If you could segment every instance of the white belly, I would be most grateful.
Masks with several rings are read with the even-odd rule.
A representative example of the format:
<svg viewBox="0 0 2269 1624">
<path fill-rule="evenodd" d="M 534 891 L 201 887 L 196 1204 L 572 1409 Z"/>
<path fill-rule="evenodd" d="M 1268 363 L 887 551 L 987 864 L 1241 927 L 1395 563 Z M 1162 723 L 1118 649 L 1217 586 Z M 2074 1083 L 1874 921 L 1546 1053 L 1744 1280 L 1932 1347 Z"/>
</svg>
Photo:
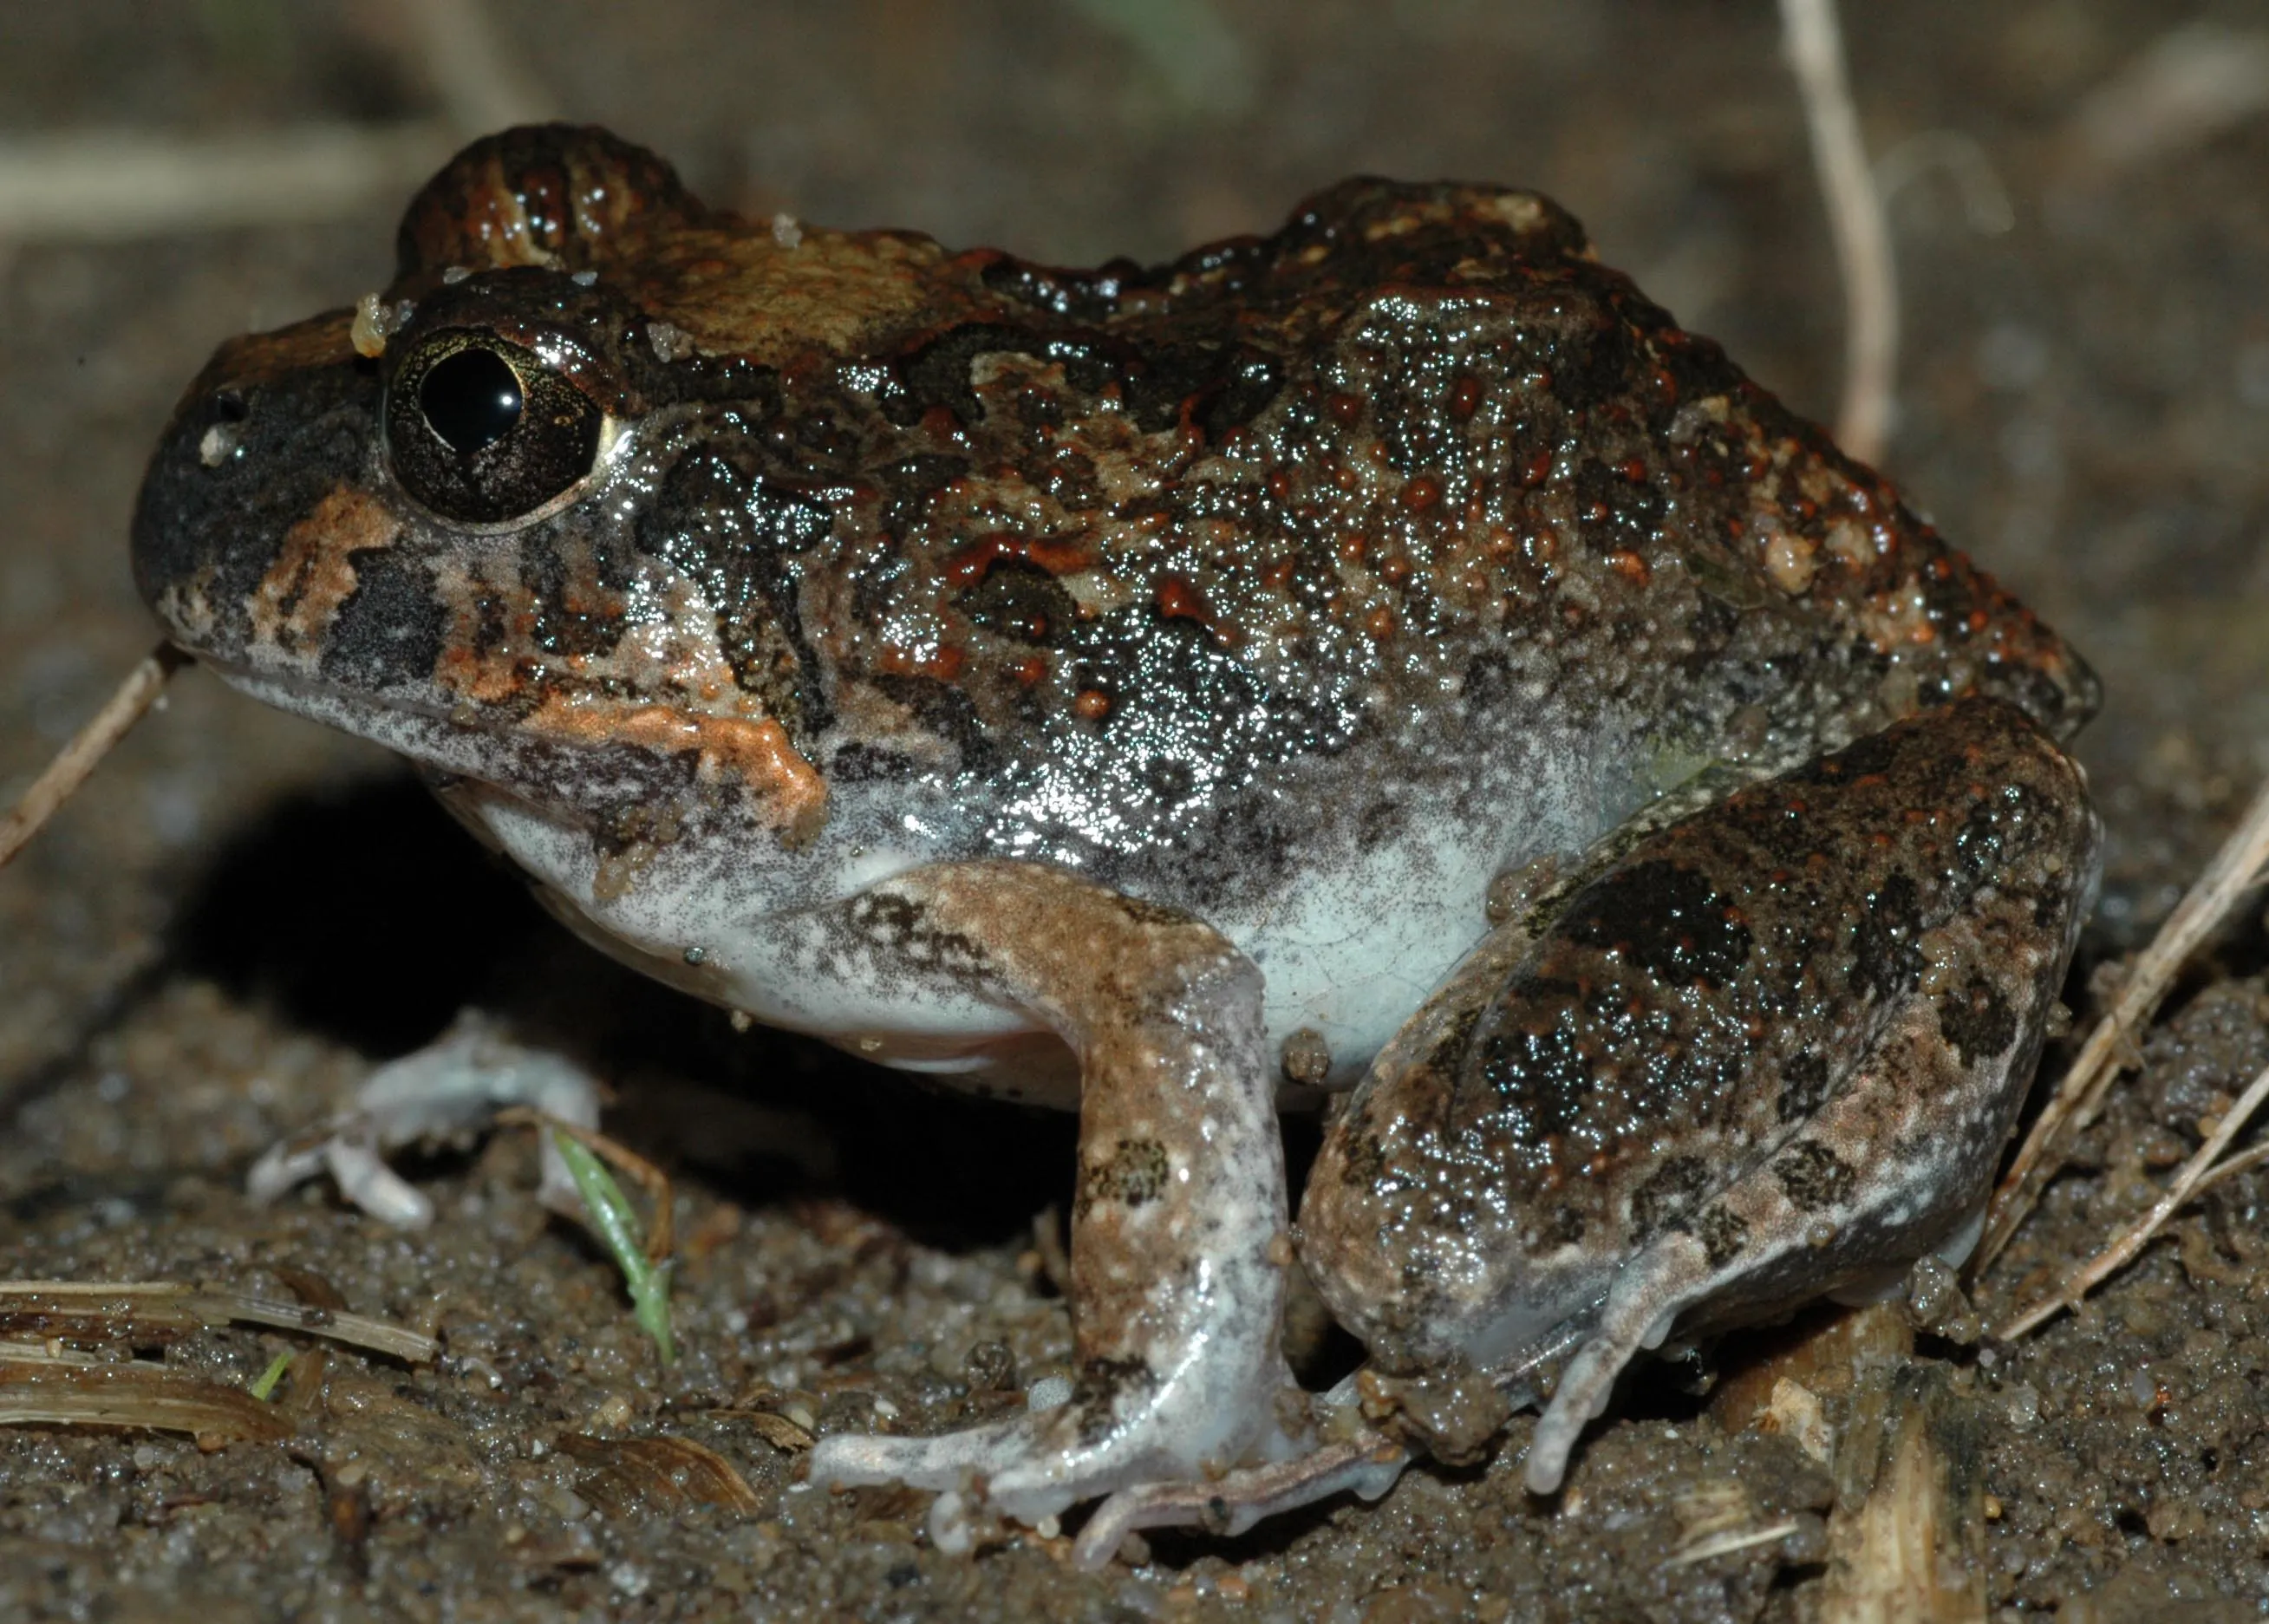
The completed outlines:
<svg viewBox="0 0 2269 1624">
<path fill-rule="evenodd" d="M 588 838 L 501 794 L 467 784 L 443 796 L 447 805 L 539 878 L 562 919 L 601 949 L 674 985 L 773 1025 L 816 1035 L 868 1059 L 987 1093 L 1072 1106 L 1077 1102 L 1076 1074 L 1068 1052 L 1023 1008 L 905 978 L 815 969 L 809 949 L 809 906 L 782 910 L 780 875 L 749 873 L 748 855 L 664 850 L 634 868 L 620 886 L 602 886 Z M 1259 908 L 1209 919 L 1259 965 L 1266 979 L 1265 1014 L 1272 1048 L 1304 1028 L 1323 1038 L 1332 1059 L 1327 1087 L 1350 1086 L 1371 1057 L 1483 932 L 1483 898 L 1498 856 L 1445 830 L 1433 838 L 1406 839 L 1304 882 Z M 869 848 L 817 892 L 845 897 L 919 860 Z"/>
</svg>

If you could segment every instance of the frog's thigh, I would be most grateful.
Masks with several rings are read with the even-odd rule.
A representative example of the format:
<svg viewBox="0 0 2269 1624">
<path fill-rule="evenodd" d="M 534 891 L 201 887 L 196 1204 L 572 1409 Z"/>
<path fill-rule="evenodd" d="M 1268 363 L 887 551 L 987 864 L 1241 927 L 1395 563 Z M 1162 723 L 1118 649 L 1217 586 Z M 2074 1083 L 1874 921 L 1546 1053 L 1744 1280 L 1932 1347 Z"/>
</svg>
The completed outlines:
<svg viewBox="0 0 2269 1624">
<path fill-rule="evenodd" d="M 1634 1251 L 1616 1273 L 1594 1326 L 1565 1371 L 1530 1445 L 1524 1475 L 1533 1492 L 1555 1491 L 1584 1424 L 1603 1410 L 1617 1375 L 1638 1349 L 1658 1346 L 1675 1324 L 1704 1329 L 1738 1323 L 1906 1266 L 1927 1251 L 1963 1246 L 2021 1103 L 2093 876 L 2093 821 L 2078 801 L 2071 852 L 2022 875 L 1984 874 L 1958 909 L 1921 938 L 1926 968 L 1875 1026 L 1875 1037 L 1806 1122 L 1763 1159 Z"/>
<path fill-rule="evenodd" d="M 1276 1344 L 1288 1244 L 1282 1158 L 1264 1037 L 1260 972 L 1219 934 L 1183 914 L 1128 899 L 1055 868 L 1006 862 L 944 865 L 908 873 L 853 899 L 828 926 L 839 960 L 867 959 L 875 973 L 959 980 L 963 990 L 1026 1008 L 1063 1035 L 1082 1059 L 1080 1173 L 1072 1237 L 1072 1303 L 1080 1374 L 1070 1402 L 1053 1410 L 938 1438 L 836 1437 L 813 1455 L 813 1480 L 843 1485 L 892 1481 L 943 1490 L 981 1480 L 986 1502 L 1003 1513 L 1033 1522 L 1098 1494 L 1233 1466 L 1272 1437 L 1275 1400 L 1290 1384 Z"/>
</svg>

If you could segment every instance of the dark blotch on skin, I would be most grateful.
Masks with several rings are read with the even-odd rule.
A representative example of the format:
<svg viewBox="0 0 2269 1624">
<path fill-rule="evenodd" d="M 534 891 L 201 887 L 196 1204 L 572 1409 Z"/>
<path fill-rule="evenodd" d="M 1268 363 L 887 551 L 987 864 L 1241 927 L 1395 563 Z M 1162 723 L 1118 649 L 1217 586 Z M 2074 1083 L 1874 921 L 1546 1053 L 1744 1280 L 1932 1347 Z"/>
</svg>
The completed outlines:
<svg viewBox="0 0 2269 1624">
<path fill-rule="evenodd" d="M 1784 1123 L 1795 1123 L 1810 1119 L 1826 1096 L 1830 1070 L 1825 1058 L 1814 1051 L 1805 1050 L 1790 1058 L 1780 1067 L 1780 1089 L 1776 1104 L 1777 1117 Z"/>
<path fill-rule="evenodd" d="M 904 425 L 918 421 L 926 410 L 942 405 L 967 424 L 982 421 L 983 407 L 972 384 L 972 365 L 979 356 L 994 353 L 1038 354 L 1044 346 L 1031 329 L 1001 324 L 968 323 L 950 330 L 899 363 L 905 394 L 891 403 L 891 415 Z"/>
<path fill-rule="evenodd" d="M 1555 934 L 1572 942 L 1616 953 L 1663 984 L 1681 987 L 1698 981 L 1713 987 L 1723 986 L 1746 965 L 1755 944 L 1753 934 L 1703 872 L 1672 861 L 1658 860 L 1638 863 L 1595 882 L 1573 901 Z"/>
<path fill-rule="evenodd" d="M 913 899 L 884 891 L 873 891 L 854 898 L 846 913 L 850 927 L 871 946 L 898 956 L 909 966 L 942 972 L 960 979 L 972 977 L 987 961 L 979 944 L 961 933 L 941 930 L 930 924 L 928 911 Z"/>
<path fill-rule="evenodd" d="M 1721 1268 L 1738 1255 L 1748 1241 L 1748 1227 L 1746 1222 L 1722 1206 L 1714 1205 L 1705 1209 L 1693 1225 L 1693 1232 L 1703 1245 L 1707 1260 L 1711 1268 Z"/>
<path fill-rule="evenodd" d="M 357 688 L 377 689 L 429 679 L 441 654 L 447 626 L 447 614 L 434 594 L 432 579 L 424 568 L 389 549 L 366 549 L 348 555 L 358 585 L 341 607 L 323 648 L 320 668 L 325 677 Z"/>
<path fill-rule="evenodd" d="M 1146 1391 L 1156 1380 L 1149 1366 L 1139 1358 L 1120 1359 L 1098 1358 L 1083 1362 L 1075 1381 L 1071 1403 L 1079 1417 L 1079 1436 L 1083 1445 L 1099 1443 L 1113 1428 L 1120 1394 L 1127 1390 Z"/>
<path fill-rule="evenodd" d="M 1581 1242 L 1587 1227 L 1587 1220 L 1583 1209 L 1573 1204 L 1563 1204 L 1554 1208 L 1547 1218 L 1542 1238 L 1549 1244 L 1571 1245 Z"/>
<path fill-rule="evenodd" d="M 973 702 L 964 690 L 928 676 L 879 675 L 871 680 L 876 690 L 908 709 L 916 723 L 957 750 L 957 771 L 965 778 L 989 776 L 995 766 L 999 750 L 979 718 Z"/>
<path fill-rule="evenodd" d="M 883 528 L 903 542 L 923 521 L 931 496 L 969 472 L 968 459 L 942 454 L 925 453 L 910 456 L 876 471 L 886 494 L 881 519 Z"/>
<path fill-rule="evenodd" d="M 1575 1035 L 1557 1023 L 1540 1030 L 1521 1030 L 1492 1034 L 1481 1044 L 1478 1072 L 1483 1082 L 1505 1101 L 1505 1109 L 1521 1118 L 1522 1139 L 1534 1143 L 1574 1126 L 1593 1087 L 1592 1061 L 1581 1052 Z"/>
<path fill-rule="evenodd" d="M 1153 1139 L 1121 1139 L 1107 1159 L 1090 1165 L 1085 1171 L 1079 1206 L 1084 1210 L 1098 1201 L 1115 1200 L 1129 1207 L 1138 1207 L 1156 1199 L 1163 1192 L 1171 1170 L 1164 1145 Z"/>
<path fill-rule="evenodd" d="M 981 580 L 960 593 L 957 604 L 973 623 L 1008 639 L 1038 646 L 1055 646 L 1076 618 L 1076 605 L 1070 593 L 1044 569 L 1022 560 L 1011 559 L 994 564 Z"/>
<path fill-rule="evenodd" d="M 1816 1140 L 1803 1140 L 1789 1148 L 1774 1161 L 1773 1170 L 1792 1206 L 1808 1212 L 1838 1206 L 1848 1198 L 1856 1180 L 1856 1170 Z"/>
<path fill-rule="evenodd" d="M 1644 1241 L 1659 1233 L 1688 1211 L 1711 1183 L 1709 1165 L 1696 1156 L 1675 1156 L 1667 1160 L 1631 1192 L 1630 1209 L 1634 1241 Z"/>
<path fill-rule="evenodd" d="M 1851 951 L 1851 984 L 1853 990 L 1885 1002 L 1906 993 L 1918 981 L 1922 960 L 1918 940 L 1923 926 L 1920 893 L 1913 880 L 1903 873 L 1893 873 L 1866 901 L 1866 912 L 1855 924 Z"/>
<path fill-rule="evenodd" d="M 768 484 L 747 462 L 747 451 L 705 447 L 687 454 L 671 469 L 654 504 L 637 516 L 636 538 L 639 549 L 670 564 L 697 584 L 714 613 L 717 640 L 740 688 L 762 698 L 767 710 L 797 739 L 806 739 L 829 720 L 815 656 L 803 638 L 790 557 L 826 536 L 830 520 L 825 511 Z"/>
<path fill-rule="evenodd" d="M 1964 1065 L 1972 1065 L 2004 1053 L 2017 1037 L 2020 1025 L 2017 1013 L 1999 988 L 1982 976 L 1972 975 L 1962 987 L 1945 993 L 1935 1002 L 1940 1030 Z"/>
</svg>

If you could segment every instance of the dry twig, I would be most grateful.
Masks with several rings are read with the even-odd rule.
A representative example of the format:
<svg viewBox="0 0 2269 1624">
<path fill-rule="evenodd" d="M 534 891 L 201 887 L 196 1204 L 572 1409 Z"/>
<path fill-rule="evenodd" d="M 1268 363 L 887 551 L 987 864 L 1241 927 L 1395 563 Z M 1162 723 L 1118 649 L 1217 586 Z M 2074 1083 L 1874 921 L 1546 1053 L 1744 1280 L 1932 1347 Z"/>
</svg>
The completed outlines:
<svg viewBox="0 0 2269 1624">
<path fill-rule="evenodd" d="M 2134 964 L 2110 1011 L 2099 1022 L 2030 1132 L 1998 1188 L 1972 1265 L 1972 1273 L 1981 1273 L 2001 1251 L 2062 1163 L 2062 1153 L 2070 1138 L 2094 1119 L 2112 1081 L 2136 1057 L 2136 1039 L 2189 955 L 2234 908 L 2240 895 L 2262 880 L 2264 862 L 2269 862 L 2269 782 L 2265 782 L 2236 829 Z"/>
<path fill-rule="evenodd" d="M 227 1323 L 254 1324 L 323 1338 L 416 1363 L 432 1362 L 439 1352 L 435 1338 L 402 1325 L 358 1314 L 270 1298 L 227 1288 L 204 1287 L 174 1281 L 85 1282 L 48 1280 L 0 1280 L 0 1332 L 32 1332 L 67 1343 L 170 1343 L 196 1330 Z"/>
<path fill-rule="evenodd" d="M 1845 379 L 1836 436 L 1849 454 L 1869 464 L 1881 461 L 1890 429 L 1898 343 L 1898 314 L 1896 274 L 1882 199 L 1866 159 L 1851 92 L 1834 0 L 1781 0 L 1785 46 L 1805 107 L 1814 159 L 1829 218 L 1846 302 Z"/>
<path fill-rule="evenodd" d="M 1994 1329 L 1993 1335 L 2006 1340 L 2022 1336 L 2070 1306 L 2131 1261 L 2157 1235 L 2172 1215 L 2203 1189 L 2233 1171 L 2260 1160 L 2269 1147 L 2257 1147 L 2218 1168 L 2216 1159 L 2269 1097 L 2269 1070 L 2265 1070 L 2240 1097 L 2150 1210 L 2085 1265 L 2074 1271 L 2059 1289 Z"/>
<path fill-rule="evenodd" d="M 97 765 L 158 699 L 172 673 L 188 661 L 188 656 L 163 643 L 136 666 L 100 709 L 63 749 L 0 823 L 0 867 L 4 867 L 18 854 L 48 818 L 78 789 Z"/>
</svg>

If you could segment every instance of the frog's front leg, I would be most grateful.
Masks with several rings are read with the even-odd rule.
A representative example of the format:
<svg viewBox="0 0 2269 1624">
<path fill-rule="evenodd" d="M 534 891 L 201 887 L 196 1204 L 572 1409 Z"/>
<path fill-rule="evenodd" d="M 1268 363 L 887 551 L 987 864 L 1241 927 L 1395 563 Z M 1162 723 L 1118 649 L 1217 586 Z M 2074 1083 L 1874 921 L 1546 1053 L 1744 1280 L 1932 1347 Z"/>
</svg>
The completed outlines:
<svg viewBox="0 0 2269 1624">
<path fill-rule="evenodd" d="M 938 1437 L 839 1436 L 824 1440 L 812 1456 L 812 1481 L 843 1486 L 895 1481 L 944 1492 L 933 1527 L 949 1544 L 969 1502 L 1033 1523 L 1084 1499 L 1163 1480 L 1188 1480 L 1282 1451 L 1275 1407 L 1292 1385 L 1277 1343 L 1289 1244 L 1282 1156 L 1265 1045 L 1259 970 L 1216 931 L 1182 913 L 1132 900 L 1056 868 L 990 861 L 918 869 L 862 893 L 819 925 L 836 971 L 978 995 L 1027 1010 L 1068 1041 L 1082 1064 L 1080 1165 L 1071 1248 L 1071 1292 L 1078 1373 L 1070 1401 L 1050 1410 Z"/>
</svg>

